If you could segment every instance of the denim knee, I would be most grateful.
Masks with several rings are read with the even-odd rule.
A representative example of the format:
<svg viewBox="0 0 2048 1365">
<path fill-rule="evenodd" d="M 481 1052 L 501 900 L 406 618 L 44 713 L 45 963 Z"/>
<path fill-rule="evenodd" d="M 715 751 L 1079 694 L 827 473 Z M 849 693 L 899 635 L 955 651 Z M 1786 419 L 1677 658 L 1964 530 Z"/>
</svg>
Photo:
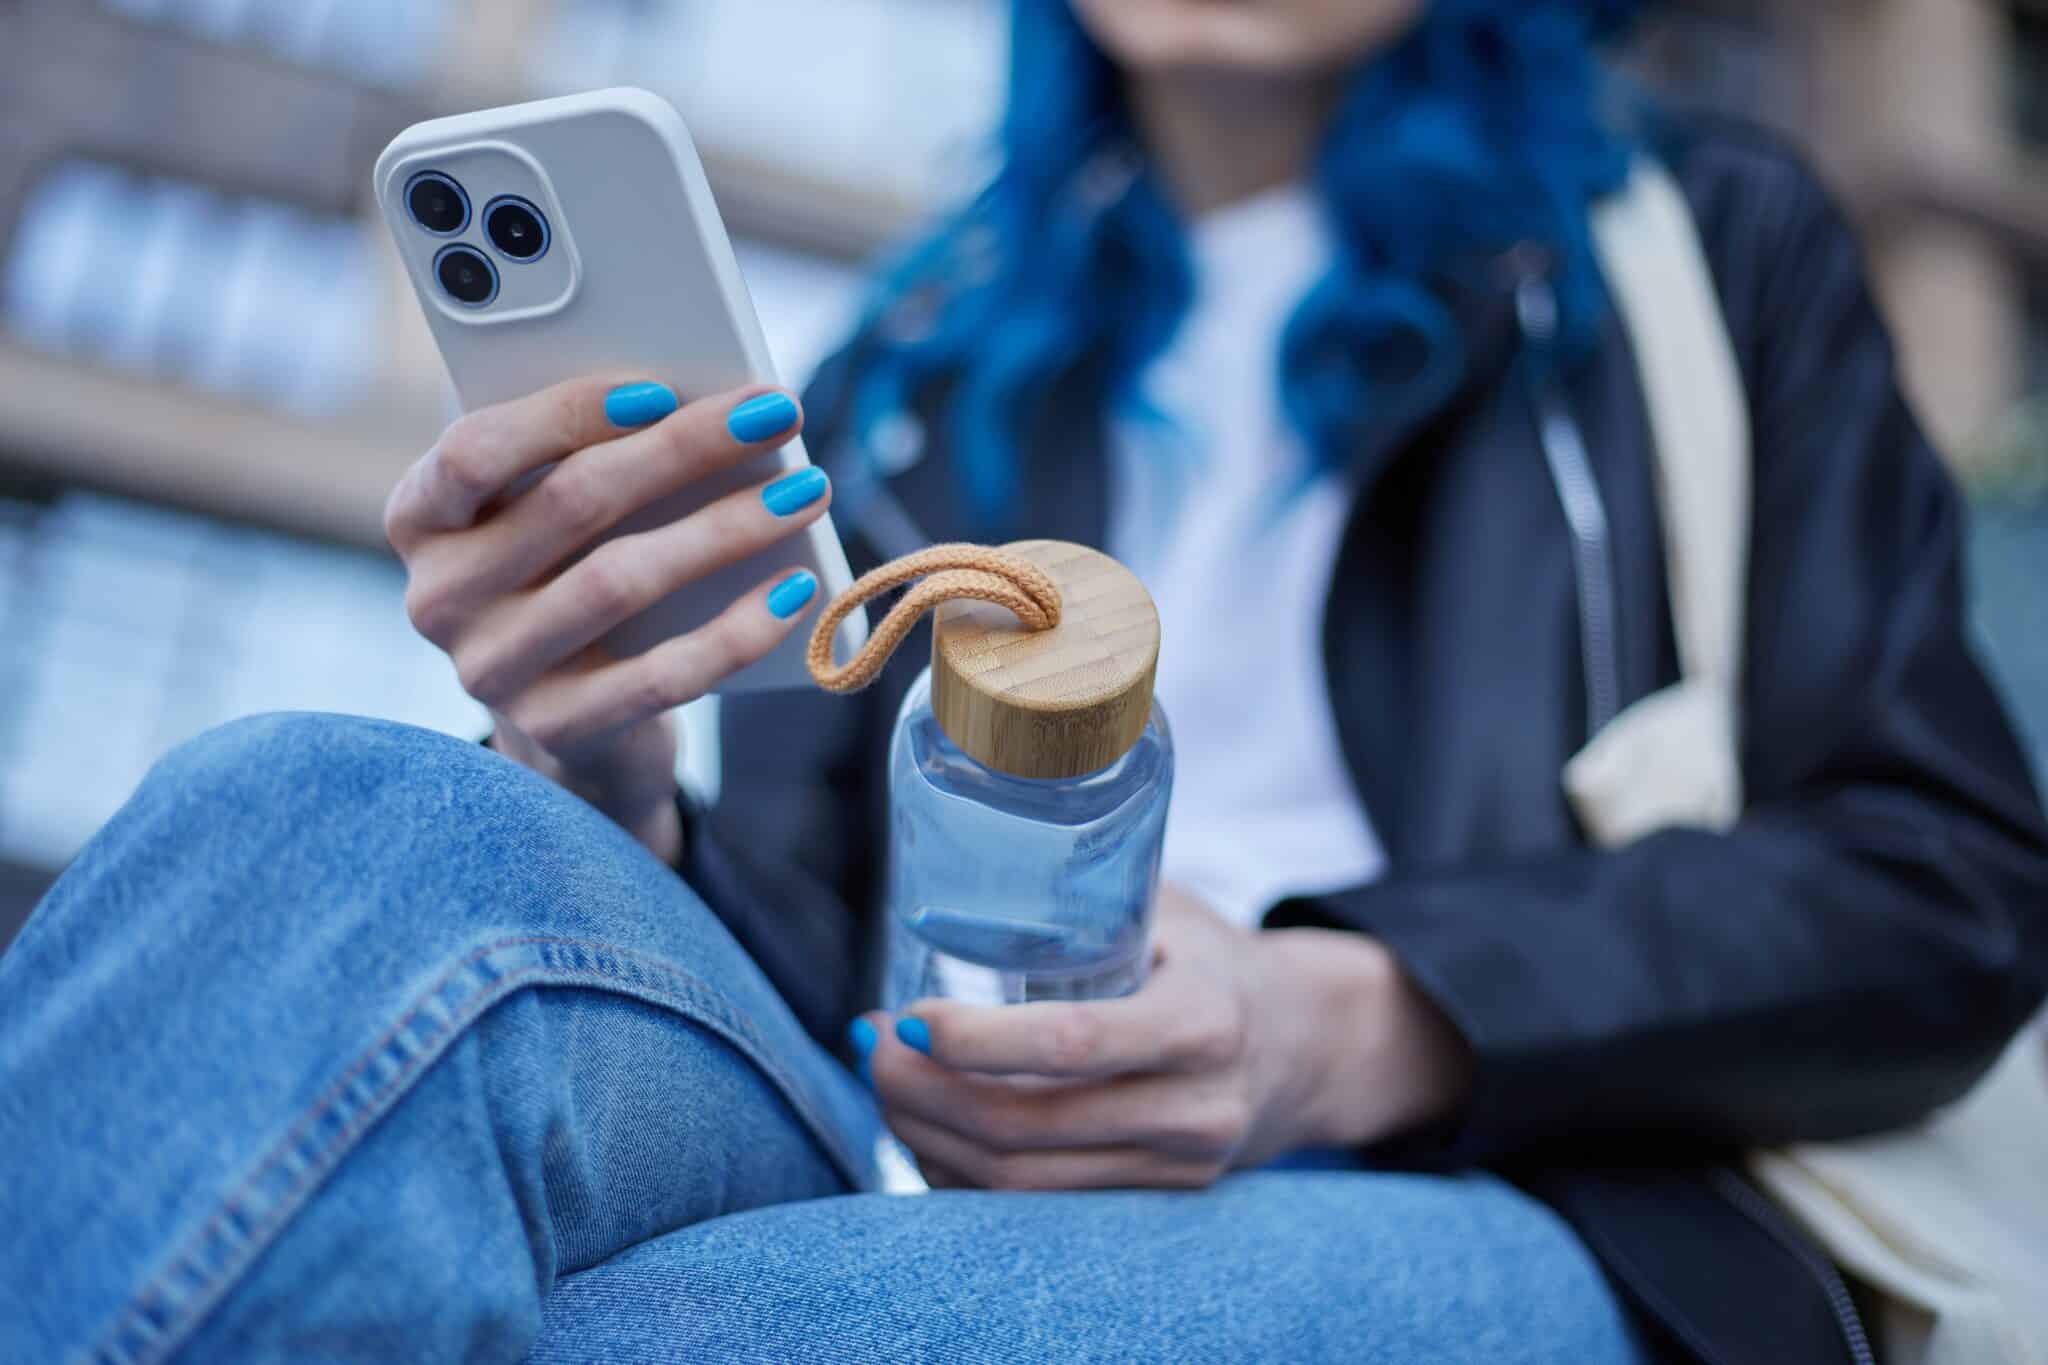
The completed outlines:
<svg viewBox="0 0 2048 1365">
<path fill-rule="evenodd" d="M 194 738 L 166 755 L 146 777 L 135 799 L 138 804 L 168 804 L 201 819 L 251 820 L 273 828 L 281 822 L 309 830 L 346 808 L 414 812 L 475 805 L 478 794 L 489 791 L 492 812 L 501 819 L 540 818 L 544 806 L 550 819 L 560 819 L 561 788 L 473 742 L 395 722 L 328 713 L 272 713 L 235 720 Z"/>
<path fill-rule="evenodd" d="M 488 751 L 446 735 L 388 721 L 330 713 L 286 712 L 255 715 L 225 723 L 175 748 L 160 761 L 145 780 L 145 787 L 170 785 L 190 797 L 290 802 L 329 789 L 342 774 L 352 783 L 370 785 L 469 757 L 487 762 Z"/>
<path fill-rule="evenodd" d="M 601 858 L 645 856 L 623 831 L 560 786 L 470 741 L 387 721 L 331 714 L 281 713 L 246 718 L 221 726 L 177 748 L 158 764 L 99 842 L 131 847 L 139 835 L 161 850 L 183 844 L 220 851 L 235 847 L 302 852 L 336 872 L 354 865 L 387 868 L 391 858 L 409 858 L 417 870 L 460 864 L 472 870 L 514 864 L 544 867 Z"/>
</svg>

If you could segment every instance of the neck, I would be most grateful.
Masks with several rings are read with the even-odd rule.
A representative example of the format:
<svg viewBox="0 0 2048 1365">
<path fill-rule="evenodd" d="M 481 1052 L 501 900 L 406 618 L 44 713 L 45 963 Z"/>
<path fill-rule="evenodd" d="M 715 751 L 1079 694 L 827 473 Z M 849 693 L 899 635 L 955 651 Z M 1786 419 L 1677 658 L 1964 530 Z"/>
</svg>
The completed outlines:
<svg viewBox="0 0 2048 1365">
<path fill-rule="evenodd" d="M 1197 73 L 1133 75 L 1127 91 L 1139 135 L 1182 213 L 1193 219 L 1279 186 L 1306 179 L 1343 89 L 1342 80 L 1276 79 Z"/>
</svg>

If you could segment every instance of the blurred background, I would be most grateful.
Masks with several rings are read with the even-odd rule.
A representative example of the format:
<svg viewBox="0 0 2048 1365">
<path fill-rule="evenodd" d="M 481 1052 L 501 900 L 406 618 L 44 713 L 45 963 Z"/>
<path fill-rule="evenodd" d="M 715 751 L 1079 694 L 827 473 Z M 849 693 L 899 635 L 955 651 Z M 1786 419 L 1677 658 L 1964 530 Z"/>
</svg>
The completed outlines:
<svg viewBox="0 0 2048 1365">
<path fill-rule="evenodd" d="M 485 726 L 441 657 L 411 636 L 378 524 L 385 492 L 453 412 L 437 356 L 372 211 L 368 170 L 389 136 L 423 116 L 608 85 L 642 84 L 674 99 L 697 135 L 785 380 L 799 385 L 853 317 L 862 262 L 986 174 L 987 133 L 1000 103 L 1006 31 L 1001 0 L 0 0 L 0 946 L 50 879 L 167 748 L 220 721 L 259 710 L 325 709 L 374 714 L 471 735 Z M 2048 0 L 1701 0 L 1666 6 L 1615 59 L 1675 103 L 1733 111 L 1778 126 L 1806 148 L 1861 226 L 1919 409 L 1977 498 L 1977 621 L 1996 668 L 2048 759 Z M 696 781 L 715 781 L 715 755 L 696 716 Z M 768 79 L 747 55 L 771 45 L 783 56 Z"/>
</svg>

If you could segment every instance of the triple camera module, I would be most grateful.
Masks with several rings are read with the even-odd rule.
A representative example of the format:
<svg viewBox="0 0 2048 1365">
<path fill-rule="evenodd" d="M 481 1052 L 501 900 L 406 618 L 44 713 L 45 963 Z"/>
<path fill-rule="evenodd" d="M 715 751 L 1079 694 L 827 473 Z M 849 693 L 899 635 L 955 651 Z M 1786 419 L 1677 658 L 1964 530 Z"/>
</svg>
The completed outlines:
<svg viewBox="0 0 2048 1365">
<path fill-rule="evenodd" d="M 550 245 L 550 230 L 546 218 L 534 204 L 517 196 L 502 195 L 487 203 L 480 218 L 484 236 L 492 250 L 514 264 L 529 264 L 542 259 Z M 410 179 L 404 197 L 408 212 L 416 224 L 434 237 L 459 238 L 471 225 L 471 204 L 465 189 L 451 177 L 438 171 L 423 171 Z M 434 274 L 442 290 L 457 303 L 470 308 L 485 308 L 498 296 L 499 270 L 484 252 L 463 242 L 450 242 L 434 257 Z"/>
</svg>

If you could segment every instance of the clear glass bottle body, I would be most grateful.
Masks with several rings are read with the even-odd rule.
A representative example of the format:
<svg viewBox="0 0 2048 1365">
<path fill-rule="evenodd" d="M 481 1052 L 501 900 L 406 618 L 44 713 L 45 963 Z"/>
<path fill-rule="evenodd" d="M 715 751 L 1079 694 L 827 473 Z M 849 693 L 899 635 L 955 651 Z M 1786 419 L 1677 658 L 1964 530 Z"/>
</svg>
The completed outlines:
<svg viewBox="0 0 2048 1365">
<path fill-rule="evenodd" d="M 959 750 L 941 730 L 930 703 L 929 669 L 907 693 L 895 724 L 890 753 L 891 829 L 886 1007 L 895 1010 L 919 998 L 943 996 L 979 1004 L 1116 997 L 1138 989 L 1149 972 L 1152 916 L 1173 767 L 1170 731 L 1156 701 L 1143 736 L 1121 759 L 1101 771 L 1069 780 L 1032 780 L 995 772 Z"/>
</svg>

